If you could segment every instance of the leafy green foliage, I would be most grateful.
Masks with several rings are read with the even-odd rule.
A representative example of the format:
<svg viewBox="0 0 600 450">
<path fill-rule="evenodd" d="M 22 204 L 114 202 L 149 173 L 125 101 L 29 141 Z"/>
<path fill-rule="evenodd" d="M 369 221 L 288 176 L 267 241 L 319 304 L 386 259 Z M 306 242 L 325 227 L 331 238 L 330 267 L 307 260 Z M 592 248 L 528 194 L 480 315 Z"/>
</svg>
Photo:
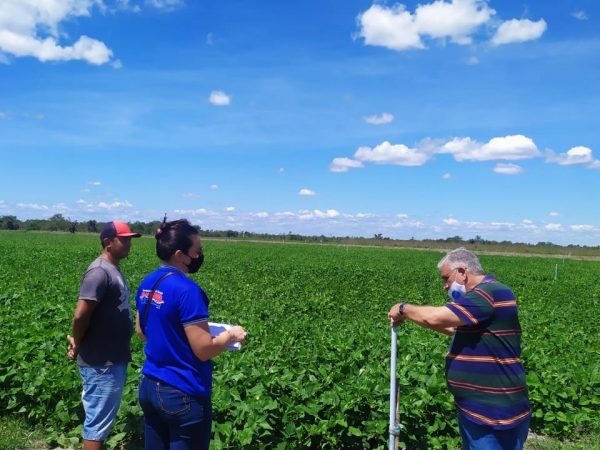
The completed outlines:
<svg viewBox="0 0 600 450">
<path fill-rule="evenodd" d="M 385 317 L 390 306 L 401 298 L 414 303 L 444 304 L 445 297 L 436 267 L 440 253 L 402 250 L 208 241 L 204 243 L 206 263 L 195 277 L 210 295 L 212 320 L 243 324 L 251 334 L 242 351 L 225 353 L 215 359 L 213 405 L 213 448 L 349 448 L 382 449 L 386 447 L 389 385 L 389 326 Z M 0 361 L 0 410 L 46 428 L 46 440 L 67 447 L 78 446 L 83 415 L 80 399 L 81 383 L 76 365 L 66 359 L 66 341 L 83 271 L 101 250 L 97 237 L 80 235 L 0 232 Z M 523 353 L 534 411 L 532 429 L 537 433 L 567 438 L 600 431 L 600 336 L 597 330 L 600 289 L 600 264 L 596 262 L 566 261 L 552 259 L 484 256 L 482 265 L 518 293 L 523 334 Z M 448 338 L 408 323 L 399 330 L 398 378 L 400 385 L 404 448 L 455 448 L 459 442 L 452 399 L 446 388 L 443 370 Z M 132 361 L 117 423 L 108 442 L 110 448 L 126 443 L 134 447 L 142 442 L 142 413 L 137 400 L 137 386 L 143 358 L 143 347 L 134 337 Z M 136 239 L 130 256 L 122 266 L 133 292 L 143 276 L 157 266 L 152 239 Z M 561 264 L 559 281 L 554 281 L 554 264 Z"/>
</svg>

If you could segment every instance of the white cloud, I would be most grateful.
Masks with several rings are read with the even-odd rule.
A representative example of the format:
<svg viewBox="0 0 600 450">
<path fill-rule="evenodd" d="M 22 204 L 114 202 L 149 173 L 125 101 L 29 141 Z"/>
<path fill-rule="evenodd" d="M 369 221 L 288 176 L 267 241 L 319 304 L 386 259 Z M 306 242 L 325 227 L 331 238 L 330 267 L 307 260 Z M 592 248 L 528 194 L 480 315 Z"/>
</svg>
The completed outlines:
<svg viewBox="0 0 600 450">
<path fill-rule="evenodd" d="M 332 219 L 336 218 L 340 216 L 340 214 L 337 210 L 331 209 L 324 211 L 318 210 L 320 209 L 316 209 L 311 211 L 309 210 L 300 211 L 297 217 L 302 220 L 315 219 Z"/>
<path fill-rule="evenodd" d="M 455 138 L 442 146 L 438 153 L 451 153 L 457 161 L 513 160 L 527 159 L 539 156 L 541 154 L 532 139 L 522 135 L 513 135 L 509 136 L 492 138 L 488 143 L 483 144 L 469 138 Z"/>
<path fill-rule="evenodd" d="M 526 230 L 536 230 L 538 229 L 537 225 L 534 224 L 534 222 L 528 219 L 524 219 L 521 224 L 521 227 Z"/>
<path fill-rule="evenodd" d="M 51 208 L 52 210 L 62 212 L 62 213 L 70 211 L 70 209 L 66 204 L 61 202 L 62 203 L 53 204 Z"/>
<path fill-rule="evenodd" d="M 369 9 L 358 16 L 359 31 L 358 36 L 363 38 L 366 45 L 382 46 L 399 51 L 425 48 L 422 38 L 427 37 L 433 39 L 448 39 L 457 44 L 464 45 L 472 43 L 472 34 L 476 32 L 479 27 L 488 22 L 496 12 L 487 5 L 486 0 L 452 0 L 448 2 L 441 0 L 437 0 L 428 4 L 420 4 L 413 14 L 406 10 L 405 6 L 401 4 L 396 4 L 390 7 L 384 5 L 374 4 Z"/>
<path fill-rule="evenodd" d="M 217 190 L 219 189 L 219 185 L 215 184 L 211 184 L 209 187 L 209 189 L 213 190 Z"/>
<path fill-rule="evenodd" d="M 469 44 L 473 41 L 470 36 L 479 27 L 489 21 L 491 17 L 495 14 L 495 11 L 488 6 L 486 0 L 451 0 L 450 4 L 442 0 L 437 0 L 432 3 L 418 6 L 415 13 L 415 22 L 420 33 L 436 38 L 449 38 L 454 42 L 462 45 Z"/>
<path fill-rule="evenodd" d="M 443 219 L 443 222 L 447 225 L 451 226 L 455 226 L 460 225 L 460 223 L 457 219 L 450 217 Z"/>
<path fill-rule="evenodd" d="M 452 179 L 452 175 L 449 173 L 445 173 L 442 175 L 442 179 L 447 180 L 448 180 Z"/>
<path fill-rule="evenodd" d="M 591 225 L 587 225 L 581 224 L 583 225 L 574 225 L 570 226 L 570 229 L 576 232 L 595 232 L 600 231 L 600 229 L 597 227 Z"/>
<path fill-rule="evenodd" d="M 344 158 L 335 158 L 330 165 L 330 170 L 334 172 L 346 172 L 349 168 L 363 167 L 363 163 L 388 164 L 407 166 L 421 166 L 431 159 L 434 154 L 451 154 L 456 161 L 519 160 L 537 157 L 541 154 L 533 140 L 523 135 L 512 135 L 492 138 L 488 143 L 481 143 L 468 137 L 464 138 L 454 138 L 450 141 L 436 140 L 428 138 L 421 141 L 413 149 L 403 144 L 395 144 L 385 141 L 373 148 L 367 147 L 361 147 L 354 153 L 354 159 Z M 499 165 L 496 170 L 498 173 L 511 174 L 518 173 L 517 165 Z M 443 179 L 451 179 L 451 174 L 444 174 Z"/>
<path fill-rule="evenodd" d="M 108 63 L 113 55 L 112 51 L 101 41 L 82 35 L 71 45 L 61 46 L 58 41 L 66 34 L 60 30 L 61 23 L 74 18 L 91 16 L 94 6 L 103 6 L 103 2 L 96 0 L 77 0 L 61 1 L 55 0 L 39 1 L 3 0 L 0 4 L 0 51 L 17 57 L 32 56 L 43 62 L 50 61 L 84 60 L 91 64 L 98 65 Z"/>
<path fill-rule="evenodd" d="M 410 49 L 421 49 L 425 47 L 422 42 L 412 14 L 406 10 L 403 5 L 398 5 L 388 8 L 382 5 L 374 4 L 369 9 L 358 16 L 358 20 L 360 27 L 358 36 L 364 38 L 365 45 L 381 46 L 400 51 Z"/>
<path fill-rule="evenodd" d="M 128 212 L 133 209 L 133 205 L 129 201 L 125 200 L 126 201 L 114 200 L 113 202 L 109 202 L 101 201 L 97 203 L 89 202 L 81 199 L 76 202 L 79 209 L 84 211 L 88 213 L 97 213 L 116 212 L 114 211 L 123 212 Z"/>
<path fill-rule="evenodd" d="M 121 69 L 123 68 L 123 64 L 120 60 L 116 60 L 110 65 L 115 69 Z"/>
<path fill-rule="evenodd" d="M 216 106 L 226 106 L 230 105 L 231 101 L 231 97 L 224 92 L 222 91 L 212 91 L 209 97 L 209 102 L 212 104 Z"/>
<path fill-rule="evenodd" d="M 551 217 L 558 217 L 562 215 L 558 212 L 552 211 L 547 214 Z"/>
<path fill-rule="evenodd" d="M 277 169 L 277 171 L 280 175 L 281 174 L 285 172 L 285 168 L 281 167 Z"/>
<path fill-rule="evenodd" d="M 38 120 L 43 120 L 45 117 L 45 115 L 40 113 L 24 113 L 23 116 L 31 119 Z"/>
<path fill-rule="evenodd" d="M 17 203 L 16 205 L 18 208 L 34 210 L 39 211 L 46 211 L 50 208 L 46 205 L 34 203 Z"/>
<path fill-rule="evenodd" d="M 200 198 L 201 196 L 200 194 L 193 192 L 186 192 L 182 194 L 182 196 L 183 198 L 194 199 Z"/>
<path fill-rule="evenodd" d="M 301 196 L 315 196 L 317 193 L 315 191 L 305 188 L 303 188 L 297 193 Z"/>
<path fill-rule="evenodd" d="M 519 174 L 523 172 L 523 168 L 521 166 L 514 164 L 496 164 L 493 170 L 496 173 L 506 175 L 514 175 Z"/>
<path fill-rule="evenodd" d="M 148 5 L 161 10 L 170 11 L 184 4 L 184 0 L 147 0 L 144 2 Z"/>
<path fill-rule="evenodd" d="M 111 14 L 114 14 L 121 11 L 131 11 L 135 13 L 141 12 L 141 7 L 138 5 L 130 3 L 130 0 L 116 0 L 113 7 L 109 7 L 108 10 Z M 100 1 L 100 6 L 103 11 L 107 9 L 105 5 Z"/>
<path fill-rule="evenodd" d="M 88 181 L 87 184 L 89 185 L 96 186 L 100 186 L 102 183 L 99 181 Z"/>
<path fill-rule="evenodd" d="M 594 160 L 591 148 L 583 146 L 577 146 L 568 150 L 566 153 L 556 154 L 551 150 L 546 151 L 546 162 L 559 164 L 564 166 L 577 165 L 584 165 L 591 168 L 597 168 L 600 163 L 598 160 Z"/>
<path fill-rule="evenodd" d="M 225 211 L 229 212 L 233 212 L 237 209 L 235 207 L 231 206 L 228 207 L 227 208 L 226 206 Z"/>
<path fill-rule="evenodd" d="M 348 171 L 351 168 L 362 168 L 364 164 L 360 161 L 354 160 L 344 157 L 338 157 L 333 159 L 333 160 L 329 167 L 330 171 L 339 173 Z"/>
<path fill-rule="evenodd" d="M 466 60 L 466 64 L 469 65 L 476 65 L 480 63 L 480 59 L 475 56 L 471 56 Z"/>
<path fill-rule="evenodd" d="M 101 209 L 110 210 L 115 210 L 132 208 L 133 206 L 131 203 L 126 200 L 124 201 L 119 201 L 117 200 L 110 203 L 104 202 L 99 202 L 96 206 Z"/>
<path fill-rule="evenodd" d="M 381 125 L 390 123 L 394 120 L 394 116 L 392 114 L 383 112 L 381 115 L 375 115 L 364 117 L 364 121 L 369 124 L 376 125 Z"/>
<path fill-rule="evenodd" d="M 523 42 L 537 39 L 541 37 L 545 31 L 547 27 L 545 20 L 541 19 L 535 22 L 528 19 L 513 19 L 504 22 L 500 25 L 491 41 L 493 45 L 502 45 L 512 43 Z"/>
<path fill-rule="evenodd" d="M 174 213 L 185 216 L 191 216 L 195 217 L 200 216 L 216 216 L 219 214 L 213 211 L 210 211 L 204 208 L 199 208 L 197 209 L 190 209 L 186 210 L 182 209 L 178 209 L 174 210 Z"/>
<path fill-rule="evenodd" d="M 550 223 L 545 226 L 545 227 L 546 230 L 551 231 L 564 231 L 564 228 L 562 224 Z"/>
<path fill-rule="evenodd" d="M 361 219 L 368 219 L 376 217 L 376 215 L 371 213 L 357 213 L 356 216 L 356 218 Z"/>
<path fill-rule="evenodd" d="M 586 12 L 582 10 L 576 10 L 578 11 L 574 11 L 571 15 L 575 18 L 582 21 L 588 20 L 589 17 L 588 16 Z"/>
<path fill-rule="evenodd" d="M 270 215 L 266 212 L 257 212 L 259 213 L 255 213 L 254 216 L 260 218 L 266 218 Z"/>
<path fill-rule="evenodd" d="M 385 141 L 374 148 L 366 147 L 360 147 L 354 154 L 354 159 L 364 162 L 372 162 L 378 164 L 391 164 L 405 166 L 418 166 L 422 165 L 429 159 L 429 155 L 425 154 L 414 148 L 409 148 L 402 144 L 398 144 L 392 145 L 389 141 Z"/>
</svg>

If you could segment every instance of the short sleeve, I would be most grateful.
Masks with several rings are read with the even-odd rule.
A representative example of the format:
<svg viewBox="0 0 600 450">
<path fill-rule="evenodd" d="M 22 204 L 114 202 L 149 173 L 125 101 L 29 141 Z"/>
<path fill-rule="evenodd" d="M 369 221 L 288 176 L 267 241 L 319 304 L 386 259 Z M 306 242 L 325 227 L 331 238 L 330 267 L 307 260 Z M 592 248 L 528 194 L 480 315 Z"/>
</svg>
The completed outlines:
<svg viewBox="0 0 600 450">
<path fill-rule="evenodd" d="M 184 327 L 190 325 L 208 321 L 209 316 L 207 306 L 207 299 L 205 294 L 199 286 L 195 285 L 190 287 L 180 299 L 179 308 L 179 316 L 180 322 Z"/>
<path fill-rule="evenodd" d="M 486 297 L 475 291 L 471 291 L 466 294 L 445 305 L 448 308 L 455 314 L 468 326 L 474 326 L 491 319 L 494 311 L 493 305 Z"/>
<path fill-rule="evenodd" d="M 93 267 L 85 273 L 81 282 L 79 298 L 82 299 L 100 302 L 107 289 L 108 281 L 108 276 L 105 270 L 99 267 Z"/>
</svg>

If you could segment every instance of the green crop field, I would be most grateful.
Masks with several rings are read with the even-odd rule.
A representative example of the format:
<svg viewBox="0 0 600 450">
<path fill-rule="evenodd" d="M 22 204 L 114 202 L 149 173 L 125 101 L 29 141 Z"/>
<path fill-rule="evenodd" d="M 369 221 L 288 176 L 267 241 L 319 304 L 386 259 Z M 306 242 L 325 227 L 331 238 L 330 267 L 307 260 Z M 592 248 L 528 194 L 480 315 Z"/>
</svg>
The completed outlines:
<svg viewBox="0 0 600 450">
<path fill-rule="evenodd" d="M 285 448 L 378 449 L 386 448 L 389 386 L 389 326 L 385 317 L 390 306 L 400 298 L 415 303 L 443 304 L 446 298 L 436 268 L 441 253 L 392 249 L 205 241 L 206 263 L 195 277 L 210 295 L 212 320 L 242 324 L 251 333 L 241 352 L 230 352 L 215 358 L 213 448 Z M 81 429 L 80 379 L 75 364 L 66 359 L 66 340 L 83 270 L 101 251 L 97 236 L 0 231 L 0 416 L 16 417 L 21 423 L 43 430 L 47 445 L 78 446 Z M 571 441 L 600 433 L 600 262 L 482 255 L 483 267 L 511 287 L 518 296 L 523 334 L 523 354 L 534 411 L 531 427 L 535 433 Z M 403 442 L 407 448 L 455 448 L 459 443 L 452 400 L 445 386 L 443 367 L 449 338 L 407 323 L 399 331 L 398 379 L 400 383 Z M 132 449 L 142 441 L 142 417 L 136 393 L 143 356 L 142 346 L 134 336 L 132 361 L 121 410 L 109 444 L 114 447 L 126 443 Z M 153 239 L 136 239 L 130 256 L 122 265 L 133 292 L 143 276 L 157 266 Z M 560 275 L 554 280 L 556 264 Z"/>
</svg>

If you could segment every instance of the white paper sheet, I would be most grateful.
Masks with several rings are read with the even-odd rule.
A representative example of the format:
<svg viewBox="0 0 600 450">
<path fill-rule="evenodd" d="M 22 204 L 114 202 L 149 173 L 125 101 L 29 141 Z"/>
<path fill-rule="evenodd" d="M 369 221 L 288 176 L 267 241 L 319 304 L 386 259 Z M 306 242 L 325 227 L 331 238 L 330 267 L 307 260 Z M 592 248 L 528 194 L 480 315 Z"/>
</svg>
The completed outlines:
<svg viewBox="0 0 600 450">
<path fill-rule="evenodd" d="M 209 329 L 212 336 L 217 336 L 223 332 L 231 328 L 234 325 L 219 323 L 209 322 Z M 226 350 L 241 350 L 241 343 L 239 342 L 231 341 L 228 346 Z"/>
</svg>

